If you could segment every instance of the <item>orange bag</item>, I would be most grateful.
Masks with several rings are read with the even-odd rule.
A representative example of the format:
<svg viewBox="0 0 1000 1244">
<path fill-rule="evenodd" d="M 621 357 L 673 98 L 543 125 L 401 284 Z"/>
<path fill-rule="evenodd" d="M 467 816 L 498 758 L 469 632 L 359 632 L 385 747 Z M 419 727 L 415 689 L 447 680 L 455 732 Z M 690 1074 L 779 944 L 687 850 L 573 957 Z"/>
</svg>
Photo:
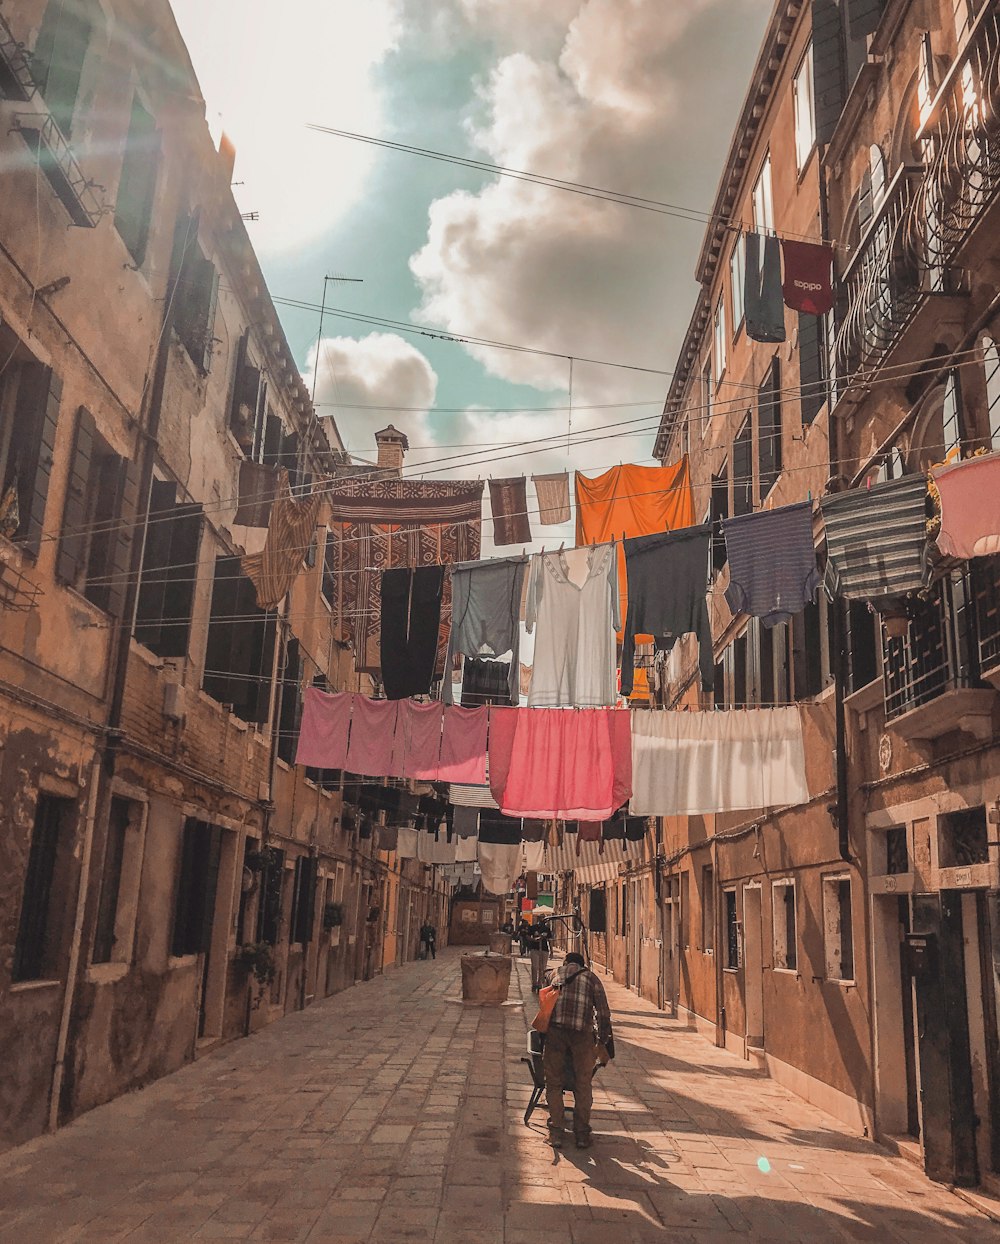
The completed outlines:
<svg viewBox="0 0 1000 1244">
<path fill-rule="evenodd" d="M 544 986 L 539 992 L 539 1009 L 531 1025 L 532 1029 L 544 1034 L 548 1031 L 554 1009 L 560 992 L 558 988 L 550 986 Z"/>
</svg>

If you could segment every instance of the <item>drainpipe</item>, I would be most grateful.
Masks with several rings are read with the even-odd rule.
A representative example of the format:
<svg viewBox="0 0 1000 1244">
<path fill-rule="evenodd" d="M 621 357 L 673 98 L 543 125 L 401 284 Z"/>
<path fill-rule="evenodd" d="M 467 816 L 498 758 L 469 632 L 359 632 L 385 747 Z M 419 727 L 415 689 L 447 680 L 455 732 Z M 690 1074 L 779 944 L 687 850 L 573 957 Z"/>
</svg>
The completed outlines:
<svg viewBox="0 0 1000 1244">
<path fill-rule="evenodd" d="M 97 811 L 98 789 L 102 760 L 98 752 L 91 765 L 90 784 L 84 833 L 80 873 L 74 920 L 73 933 L 62 1005 L 50 1094 L 48 1120 L 48 1131 L 55 1131 L 58 1125 L 59 1105 L 64 1075 L 66 1052 L 82 944 L 83 930 Z"/>
<path fill-rule="evenodd" d="M 847 647 L 846 602 L 838 598 L 831 604 L 834 611 L 833 624 L 834 653 L 836 756 L 836 794 L 835 817 L 838 834 L 838 848 L 841 859 L 848 863 L 852 861 L 849 828 L 849 781 L 845 697 L 847 681 Z"/>
</svg>

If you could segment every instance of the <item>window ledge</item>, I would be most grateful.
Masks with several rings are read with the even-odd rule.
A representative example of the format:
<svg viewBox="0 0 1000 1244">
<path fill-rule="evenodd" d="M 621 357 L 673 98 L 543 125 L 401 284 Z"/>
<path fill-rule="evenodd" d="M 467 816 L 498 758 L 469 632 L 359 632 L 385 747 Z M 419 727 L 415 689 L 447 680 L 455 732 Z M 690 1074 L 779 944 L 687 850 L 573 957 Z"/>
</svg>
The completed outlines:
<svg viewBox="0 0 1000 1244">
<path fill-rule="evenodd" d="M 845 988 L 855 988 L 857 983 L 855 978 L 845 979 L 830 977 L 824 977 L 824 983 Z"/>
<path fill-rule="evenodd" d="M 798 978 L 800 974 L 797 969 L 784 968 L 775 966 L 771 969 L 775 973 L 785 975 L 792 977 Z"/>
<path fill-rule="evenodd" d="M 39 990 L 61 987 L 63 981 L 56 979 L 41 979 L 14 983 L 9 988 L 9 993 L 13 994 L 26 993 Z"/>
<path fill-rule="evenodd" d="M 89 983 L 100 985 L 117 982 L 129 973 L 129 964 L 125 962 L 104 963 L 92 964 L 87 969 L 86 978 Z"/>
<path fill-rule="evenodd" d="M 176 956 L 172 955 L 168 956 L 168 960 L 167 967 L 169 971 L 190 967 L 196 965 L 199 956 L 196 954 L 188 954 L 190 955 Z"/>
<path fill-rule="evenodd" d="M 844 705 L 848 710 L 858 714 L 869 712 L 884 703 L 884 684 L 881 675 L 844 698 Z"/>
<path fill-rule="evenodd" d="M 727 967 L 723 967 L 723 972 L 735 976 L 739 974 L 740 969 L 726 966 Z"/>
</svg>

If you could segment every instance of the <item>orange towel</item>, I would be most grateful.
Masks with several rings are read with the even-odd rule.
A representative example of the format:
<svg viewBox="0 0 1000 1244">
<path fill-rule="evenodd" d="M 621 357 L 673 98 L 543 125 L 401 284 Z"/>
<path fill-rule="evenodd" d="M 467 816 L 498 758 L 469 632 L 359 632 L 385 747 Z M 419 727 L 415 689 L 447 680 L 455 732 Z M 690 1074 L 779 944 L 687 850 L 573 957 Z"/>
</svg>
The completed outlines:
<svg viewBox="0 0 1000 1244">
<path fill-rule="evenodd" d="M 657 467 L 630 465 L 618 466 L 593 479 L 576 472 L 575 487 L 577 509 L 576 542 L 580 546 L 669 531 L 693 525 L 695 521 L 693 497 L 688 459 L 686 454 L 675 463 Z M 619 579 L 622 621 L 626 618 L 627 598 L 624 550 L 619 546 Z"/>
</svg>

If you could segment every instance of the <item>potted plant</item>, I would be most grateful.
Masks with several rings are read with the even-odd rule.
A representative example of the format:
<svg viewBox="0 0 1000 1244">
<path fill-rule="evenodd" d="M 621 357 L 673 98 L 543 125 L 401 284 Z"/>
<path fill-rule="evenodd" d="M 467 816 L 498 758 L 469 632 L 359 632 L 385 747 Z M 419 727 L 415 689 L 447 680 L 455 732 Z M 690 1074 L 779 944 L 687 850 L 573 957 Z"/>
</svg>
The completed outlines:
<svg viewBox="0 0 1000 1244">
<path fill-rule="evenodd" d="M 236 960 L 251 969 L 256 980 L 263 987 L 271 983 L 275 977 L 276 971 L 273 954 L 273 947 L 267 942 L 245 943 L 238 948 Z"/>
</svg>

